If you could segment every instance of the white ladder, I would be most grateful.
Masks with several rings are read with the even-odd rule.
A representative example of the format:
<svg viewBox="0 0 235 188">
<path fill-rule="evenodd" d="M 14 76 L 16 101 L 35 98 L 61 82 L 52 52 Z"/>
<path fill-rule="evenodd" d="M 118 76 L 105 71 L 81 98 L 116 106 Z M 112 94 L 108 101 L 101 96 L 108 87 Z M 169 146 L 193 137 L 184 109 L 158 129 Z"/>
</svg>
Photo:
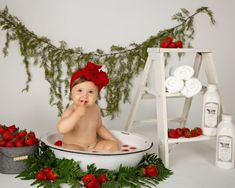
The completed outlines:
<svg viewBox="0 0 235 188">
<path fill-rule="evenodd" d="M 189 98 L 185 98 L 181 93 L 172 94 L 165 91 L 165 53 L 195 53 L 194 64 L 193 68 L 195 72 L 194 77 L 198 78 L 201 65 L 203 63 L 205 70 L 207 80 L 208 84 L 216 84 L 219 92 L 217 73 L 215 66 L 213 61 L 212 52 L 206 49 L 185 49 L 187 48 L 180 49 L 158 48 L 148 48 L 148 57 L 143 71 L 142 78 L 139 85 L 128 119 L 125 129 L 128 132 L 134 124 L 153 123 L 157 124 L 157 132 L 156 134 L 158 142 L 158 151 L 159 155 L 166 167 L 169 167 L 169 144 L 178 143 L 200 141 L 214 139 L 215 137 L 204 136 L 204 135 L 197 137 L 190 138 L 168 139 L 168 121 L 175 121 L 179 123 L 181 127 L 185 127 L 192 101 L 193 97 Z M 139 108 L 141 100 L 150 97 L 155 99 L 156 113 L 156 119 L 152 119 L 137 121 L 135 121 L 136 113 Z M 178 97 L 184 97 L 185 99 L 183 110 L 180 118 L 168 119 L 167 110 L 167 98 L 175 98 Z M 146 86 L 150 75 L 150 71 L 154 71 L 154 81 L 155 88 L 151 89 Z M 201 93 L 205 92 L 206 88 L 207 87 L 203 86 Z"/>
</svg>

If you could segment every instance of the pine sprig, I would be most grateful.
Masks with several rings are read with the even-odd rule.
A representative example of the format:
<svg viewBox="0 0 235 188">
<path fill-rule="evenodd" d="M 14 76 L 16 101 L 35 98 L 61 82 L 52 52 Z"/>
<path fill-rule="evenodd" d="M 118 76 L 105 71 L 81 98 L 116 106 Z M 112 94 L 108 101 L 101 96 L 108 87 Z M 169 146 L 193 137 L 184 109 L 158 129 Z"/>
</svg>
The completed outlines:
<svg viewBox="0 0 235 188">
<path fill-rule="evenodd" d="M 102 107 L 102 115 L 114 118 L 117 114 L 119 110 L 120 101 L 125 103 L 129 101 L 130 92 L 132 85 L 132 79 L 136 76 L 143 70 L 147 57 L 147 48 L 154 47 L 159 47 L 159 45 L 165 38 L 169 36 L 177 40 L 183 41 L 185 47 L 192 47 L 191 41 L 194 39 L 195 30 L 194 29 L 194 20 L 195 16 L 202 13 L 208 15 L 211 23 L 215 25 L 215 21 L 213 13 L 208 7 L 204 7 L 198 8 L 191 16 L 187 9 L 183 8 L 171 18 L 179 23 L 176 26 L 160 31 L 146 40 L 139 44 L 135 43 L 132 43 L 126 47 L 115 45 L 111 45 L 109 53 L 105 53 L 102 49 L 98 49 L 93 52 L 83 52 L 82 47 L 68 48 L 66 42 L 61 41 L 59 47 L 55 46 L 48 38 L 38 36 L 33 32 L 26 28 L 22 22 L 16 17 L 11 15 L 6 7 L 5 9 L 0 11 L 0 26 L 2 30 L 6 31 L 6 41 L 3 50 L 4 55 L 7 56 L 9 47 L 11 42 L 16 41 L 19 43 L 19 47 L 20 53 L 23 58 L 22 62 L 25 66 L 27 78 L 23 91 L 29 91 L 29 85 L 32 80 L 32 76 L 30 68 L 34 66 L 44 69 L 44 77 L 50 85 L 49 92 L 50 95 L 49 104 L 57 107 L 59 116 L 63 112 L 64 108 L 68 106 L 68 104 L 64 104 L 64 96 L 69 97 L 69 79 L 73 71 L 84 66 L 87 61 L 93 61 L 98 64 L 102 64 L 107 71 L 111 81 L 104 94 L 106 101 L 106 106 Z M 168 53 L 166 57 L 170 57 Z"/>
<path fill-rule="evenodd" d="M 101 188 L 120 188 L 124 187 L 139 188 L 144 186 L 149 187 L 157 185 L 162 181 L 172 175 L 172 171 L 166 168 L 160 159 L 154 154 L 146 154 L 140 162 L 136 167 L 128 167 L 120 165 L 119 170 L 115 171 L 106 169 L 97 169 L 95 164 L 88 165 L 87 171 L 82 171 L 80 168 L 79 163 L 71 159 L 60 159 L 56 158 L 53 152 L 49 147 L 42 143 L 39 148 L 39 153 L 29 157 L 26 161 L 27 167 L 24 171 L 20 173 L 17 177 L 24 180 L 33 180 L 33 183 L 30 185 L 35 185 L 38 187 L 55 188 L 59 188 L 63 184 L 69 184 L 70 187 L 77 188 L 83 187 L 81 179 L 87 174 L 94 174 L 95 177 L 98 177 L 103 174 L 106 174 L 108 178 L 107 182 L 101 184 Z M 54 181 L 41 181 L 36 179 L 36 173 L 44 168 L 50 166 L 56 173 L 59 177 Z M 154 177 L 143 176 L 139 173 L 141 168 L 150 164 L 157 166 L 158 172 L 158 176 Z"/>
</svg>

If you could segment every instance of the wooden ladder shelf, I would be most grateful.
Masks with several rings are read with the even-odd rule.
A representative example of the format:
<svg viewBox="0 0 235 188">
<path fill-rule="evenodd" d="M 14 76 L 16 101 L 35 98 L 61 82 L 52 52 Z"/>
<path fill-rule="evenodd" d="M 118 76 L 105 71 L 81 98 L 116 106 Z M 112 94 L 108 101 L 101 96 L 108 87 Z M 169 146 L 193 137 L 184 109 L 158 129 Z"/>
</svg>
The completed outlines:
<svg viewBox="0 0 235 188">
<path fill-rule="evenodd" d="M 166 167 L 169 167 L 169 145 L 175 143 L 180 143 L 197 141 L 201 141 L 213 139 L 216 137 L 203 136 L 205 135 L 191 138 L 168 139 L 168 121 L 175 121 L 179 123 L 181 127 L 185 127 L 188 117 L 193 97 L 189 98 L 185 98 L 181 93 L 172 94 L 165 91 L 165 81 L 166 77 L 165 72 L 165 53 L 195 53 L 194 64 L 193 66 L 194 70 L 194 77 L 198 78 L 201 65 L 203 64 L 205 69 L 206 76 L 208 84 L 216 84 L 219 91 L 218 80 L 215 66 L 213 61 L 212 52 L 206 49 L 185 49 L 153 48 L 148 48 L 148 57 L 145 65 L 140 83 L 133 103 L 131 109 L 127 122 L 125 129 L 128 132 L 134 124 L 143 123 L 152 123 L 157 124 L 157 137 L 158 153 L 160 157 L 164 163 Z M 155 98 L 156 114 L 156 119 L 150 119 L 137 122 L 135 121 L 136 115 L 140 105 L 140 101 L 146 98 Z M 176 98 L 179 97 L 183 97 L 185 101 L 184 102 L 183 110 L 180 118 L 172 119 L 168 119 L 167 110 L 167 98 Z M 151 70 L 153 72 L 153 76 L 154 88 L 149 88 L 147 83 L 149 79 Z M 206 86 L 203 86 L 201 93 L 203 94 L 206 90 Z"/>
</svg>

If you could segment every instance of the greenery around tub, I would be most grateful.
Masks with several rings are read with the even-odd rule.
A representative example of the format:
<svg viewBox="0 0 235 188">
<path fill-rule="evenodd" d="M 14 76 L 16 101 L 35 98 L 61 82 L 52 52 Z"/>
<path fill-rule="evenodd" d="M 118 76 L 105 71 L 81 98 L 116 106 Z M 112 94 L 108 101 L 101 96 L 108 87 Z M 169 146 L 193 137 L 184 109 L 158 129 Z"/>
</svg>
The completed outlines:
<svg viewBox="0 0 235 188">
<path fill-rule="evenodd" d="M 97 185 L 90 186 L 96 188 L 100 187 L 103 188 L 120 188 L 125 187 L 138 188 L 143 186 L 148 187 L 156 186 L 162 181 L 169 177 L 173 172 L 165 167 L 161 160 L 157 155 L 153 154 L 146 154 L 142 159 L 139 164 L 135 167 L 121 166 L 118 171 L 109 170 L 105 169 L 97 169 L 94 164 L 88 166 L 88 171 L 81 171 L 79 164 L 80 163 L 70 159 L 60 159 L 56 158 L 53 152 L 49 147 L 42 143 L 39 148 L 39 152 L 25 160 L 27 168 L 22 172 L 15 177 L 20 178 L 23 180 L 33 180 L 32 185 L 39 187 L 54 188 L 59 188 L 64 184 L 68 184 L 71 188 L 87 187 L 90 185 L 85 186 L 83 182 L 84 178 L 91 175 L 97 179 L 105 174 L 106 178 L 105 181 L 101 182 Z M 47 168 L 45 167 L 50 167 L 56 175 L 56 178 L 53 180 L 39 180 L 36 178 L 36 174 L 43 169 Z M 157 173 L 152 171 L 148 174 L 145 169 L 148 167 L 153 167 L 157 169 Z"/>
</svg>

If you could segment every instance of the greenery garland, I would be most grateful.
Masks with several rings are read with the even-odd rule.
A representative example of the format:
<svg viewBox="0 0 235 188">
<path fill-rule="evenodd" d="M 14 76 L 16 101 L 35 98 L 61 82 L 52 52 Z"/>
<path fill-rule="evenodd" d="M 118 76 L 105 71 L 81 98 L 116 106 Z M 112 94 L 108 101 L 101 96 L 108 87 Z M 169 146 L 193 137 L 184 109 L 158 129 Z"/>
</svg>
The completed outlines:
<svg viewBox="0 0 235 188">
<path fill-rule="evenodd" d="M 103 50 L 99 49 L 93 52 L 83 52 L 82 48 L 78 47 L 73 49 L 67 47 L 67 42 L 61 41 L 59 47 L 54 46 L 49 38 L 37 36 L 34 32 L 27 29 L 21 21 L 16 17 L 9 14 L 7 7 L 5 9 L 0 11 L 0 23 L 1 29 L 6 31 L 6 39 L 5 46 L 3 50 L 4 55 L 7 56 L 10 42 L 17 40 L 19 44 L 21 56 L 23 57 L 23 62 L 25 66 L 27 77 L 26 86 L 22 91 L 28 91 L 31 80 L 31 75 L 30 66 L 34 65 L 44 69 L 45 79 L 50 83 L 50 105 L 57 106 L 60 115 L 64 109 L 65 105 L 63 100 L 63 96 L 69 96 L 69 79 L 71 75 L 75 70 L 84 66 L 88 60 L 96 62 L 95 63 L 104 65 L 107 71 L 111 81 L 107 87 L 104 96 L 106 100 L 106 107 L 102 109 L 103 116 L 111 116 L 113 119 L 119 110 L 119 102 L 122 101 L 125 103 L 129 101 L 129 95 L 132 84 L 131 82 L 133 77 L 139 74 L 143 68 L 144 68 L 147 56 L 147 48 L 152 47 L 159 47 L 159 45 L 165 38 L 169 36 L 177 40 L 181 40 L 186 48 L 192 47 L 191 42 L 194 38 L 195 31 L 194 28 L 194 17 L 200 13 L 208 15 L 212 24 L 216 24 L 212 11 L 207 7 L 198 8 L 194 13 L 190 15 L 189 11 L 184 8 L 179 12 L 173 15 L 172 19 L 177 21 L 179 24 L 171 28 L 160 31 L 157 34 L 150 37 L 145 41 L 139 44 L 133 43 L 126 47 L 124 47 L 113 45 L 110 49 L 110 53 L 105 53 Z"/>
<path fill-rule="evenodd" d="M 91 174 L 95 176 L 96 178 L 104 174 L 106 175 L 106 181 L 101 183 L 101 188 L 120 188 L 124 187 L 139 188 L 142 186 L 149 187 L 158 185 L 162 181 L 169 177 L 173 172 L 165 167 L 160 158 L 159 158 L 154 154 L 146 154 L 139 163 L 136 167 L 127 167 L 120 165 L 119 170 L 117 171 L 110 170 L 104 169 L 97 169 L 94 164 L 89 165 L 86 172 L 80 169 L 79 163 L 71 159 L 60 159 L 56 158 L 53 152 L 49 147 L 42 143 L 39 149 L 40 153 L 30 156 L 26 160 L 27 168 L 15 177 L 25 180 L 34 180 L 31 185 L 37 185 L 37 187 L 58 188 L 62 186 L 62 184 L 66 183 L 70 185 L 70 187 L 74 188 L 85 187 L 81 181 L 83 177 Z M 52 180 L 38 180 L 36 173 L 46 168 L 50 167 L 56 175 L 56 178 Z M 146 175 L 143 170 L 147 166 L 156 166 L 158 174 L 153 174 L 150 176 Z"/>
</svg>

